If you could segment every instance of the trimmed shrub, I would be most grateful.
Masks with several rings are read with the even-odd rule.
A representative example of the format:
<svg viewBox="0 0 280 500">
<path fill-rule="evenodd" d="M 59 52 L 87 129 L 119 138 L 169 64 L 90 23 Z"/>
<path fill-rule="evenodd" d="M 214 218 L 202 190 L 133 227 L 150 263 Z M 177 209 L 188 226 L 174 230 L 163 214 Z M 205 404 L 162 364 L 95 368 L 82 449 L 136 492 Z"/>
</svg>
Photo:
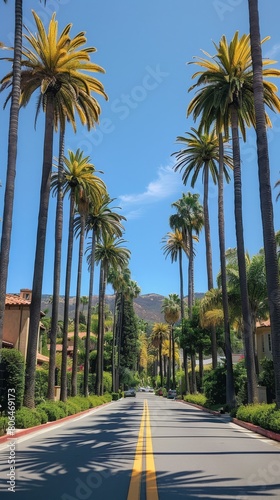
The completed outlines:
<svg viewBox="0 0 280 500">
<path fill-rule="evenodd" d="M 7 412 L 8 406 L 9 395 L 15 399 L 10 399 L 10 401 L 14 401 L 15 408 L 16 410 L 20 408 L 23 402 L 24 386 L 24 359 L 22 354 L 18 350 L 14 349 L 2 348 L 0 351 L 0 357 L 1 361 L 0 366 L 0 385 L 1 389 L 0 397 L 1 411 Z"/>
<path fill-rule="evenodd" d="M 274 411 L 276 412 L 271 413 L 269 417 L 269 429 L 275 432 L 280 433 L 280 411 Z"/>
<path fill-rule="evenodd" d="M 39 413 L 34 409 L 30 409 L 26 407 L 21 407 L 15 414 L 15 427 L 18 429 L 23 429 L 27 428 L 34 427 L 41 424 L 41 418 Z"/>
<path fill-rule="evenodd" d="M 226 369 L 224 365 L 220 365 L 214 370 L 212 370 L 205 374 L 203 384 L 203 391 L 209 404 L 212 405 L 220 404 L 224 404 L 226 400 Z"/>
<path fill-rule="evenodd" d="M 80 412 L 81 411 L 80 406 L 73 401 L 71 401 L 67 400 L 65 404 L 66 406 L 67 416 L 69 415 L 73 415 Z"/>
<path fill-rule="evenodd" d="M 112 388 L 112 377 L 111 373 L 103 371 L 103 379 L 104 393 L 110 392 Z"/>
<path fill-rule="evenodd" d="M 189 394 L 185 396 L 184 397 L 184 401 L 185 401 L 196 404 L 202 406 L 206 406 L 207 402 L 207 399 L 205 395 L 203 394 L 192 394 L 194 395 Z"/>
<path fill-rule="evenodd" d="M 48 416 L 46 412 L 41 408 L 38 407 L 36 408 L 35 409 L 36 414 L 38 414 L 41 420 L 41 424 L 44 424 L 48 422 Z"/>
<path fill-rule="evenodd" d="M 252 423 L 266 429 L 270 429 L 275 430 L 271 428 L 271 420 L 275 419 L 276 425 L 277 428 L 277 415 L 280 415 L 280 411 L 276 410 L 276 404 L 254 404 L 256 405 L 250 404 L 252 405 L 241 406 L 237 409 L 236 418 L 246 422 Z M 273 416 L 276 415 L 276 417 Z"/>
<path fill-rule="evenodd" d="M 119 394 L 114 392 L 112 394 L 112 400 L 114 401 L 119 400 Z"/>
<path fill-rule="evenodd" d="M 60 403 L 61 402 L 51 401 L 46 401 L 46 402 L 39 404 L 37 408 L 40 409 L 44 410 L 48 417 L 48 421 L 55 421 L 66 416 L 66 412 L 64 410 L 58 403 Z"/>
<path fill-rule="evenodd" d="M 73 397 L 68 398 L 68 401 L 74 402 L 80 409 L 79 411 L 81 411 L 89 409 L 91 407 L 90 404 L 89 398 L 86 398 L 78 395 Z"/>
</svg>

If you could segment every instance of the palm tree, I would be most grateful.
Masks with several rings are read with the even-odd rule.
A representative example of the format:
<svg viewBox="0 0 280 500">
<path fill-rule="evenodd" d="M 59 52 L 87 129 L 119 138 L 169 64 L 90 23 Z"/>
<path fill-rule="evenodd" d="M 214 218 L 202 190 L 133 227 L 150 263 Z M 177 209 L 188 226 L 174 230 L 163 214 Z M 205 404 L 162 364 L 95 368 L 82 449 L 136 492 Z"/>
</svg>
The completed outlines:
<svg viewBox="0 0 280 500">
<path fill-rule="evenodd" d="M 35 372 L 37 345 L 37 336 L 40 318 L 41 297 L 44 262 L 47 219 L 50 189 L 50 177 L 52 164 L 53 136 L 55 120 L 55 101 L 61 96 L 63 101 L 68 94 L 68 99 L 76 97 L 76 89 L 83 87 L 88 95 L 94 91 L 106 97 L 102 84 L 96 79 L 84 73 L 83 70 L 90 72 L 104 71 L 101 67 L 90 62 L 90 53 L 95 52 L 94 48 L 79 49 L 86 41 L 83 31 L 71 40 L 69 35 L 71 24 L 67 25 L 59 37 L 57 31 L 58 25 L 53 14 L 47 34 L 38 15 L 33 11 L 34 20 L 39 34 L 33 35 L 30 31 L 25 37 L 30 47 L 22 50 L 23 57 L 20 65 L 25 69 L 21 72 L 21 105 L 26 106 L 35 90 L 40 89 L 39 103 L 43 103 L 45 114 L 45 129 L 43 162 L 40 201 L 32 292 L 32 298 L 30 312 L 30 322 L 26 369 L 25 393 L 24 404 L 30 407 L 34 406 Z M 4 86 L 10 86 L 12 82 L 12 72 L 2 79 Z M 96 104 L 96 120 L 97 122 L 100 109 Z"/>
<path fill-rule="evenodd" d="M 249 8 L 250 30 L 251 49 L 253 70 L 253 81 L 254 103 L 256 118 L 257 150 L 261 209 L 266 267 L 268 297 L 270 312 L 270 320 L 272 339 L 272 347 L 275 377 L 276 397 L 276 403 L 278 408 L 280 408 L 280 302 L 279 279 L 277 256 L 274 234 L 273 213 L 270 179 L 270 172 L 266 125 L 264 103 L 263 64 L 260 34 L 258 7 L 258 0 L 248 0 Z"/>
<path fill-rule="evenodd" d="M 98 323 L 98 334 L 97 357 L 96 386 L 96 395 L 103 395 L 103 366 L 104 332 L 105 295 L 108 273 L 110 267 L 117 268 L 126 268 L 130 255 L 130 251 L 121 245 L 126 241 L 122 239 L 118 239 L 114 236 L 109 235 L 106 233 L 102 236 L 102 240 L 96 244 L 95 261 L 101 264 L 100 265 L 99 296 Z"/>
<path fill-rule="evenodd" d="M 182 198 L 171 204 L 175 209 L 176 207 L 177 213 L 170 216 L 169 222 L 172 229 L 177 229 L 181 230 L 183 235 L 186 249 L 188 249 L 189 266 L 188 279 L 189 286 L 188 287 L 188 300 L 189 314 L 191 317 L 191 311 L 194 300 L 194 256 L 193 239 L 197 239 L 199 233 L 203 226 L 204 221 L 203 214 L 203 209 L 199 202 L 199 194 L 193 194 L 189 192 L 186 194 L 183 193 Z"/>
<path fill-rule="evenodd" d="M 1 277 L 0 286 L 0 349 L 2 346 L 6 291 L 8 274 L 10 249 L 12 228 L 13 208 L 16 168 L 17 147 L 18 127 L 18 122 L 20 95 L 21 65 L 22 37 L 22 0 L 15 0 L 15 23 L 14 46 L 11 101 L 8 140 L 8 155 L 4 201 L 4 207 L 2 225 L 2 232 L 0 248 L 0 273 Z"/>
<path fill-rule="evenodd" d="M 128 287 L 131 277 L 131 273 L 128 267 L 121 269 L 110 268 L 108 275 L 108 281 L 112 286 L 115 294 L 114 309 L 113 338 L 112 361 L 112 391 L 115 392 L 119 389 L 119 379 L 120 357 L 121 334 L 122 326 L 123 313 L 124 303 L 124 297 L 125 291 Z"/>
<path fill-rule="evenodd" d="M 184 302 L 183 279 L 183 275 L 182 254 L 183 250 L 188 255 L 188 250 L 181 231 L 175 228 L 175 232 L 168 232 L 166 236 L 164 236 L 162 240 L 165 244 L 163 247 L 163 252 L 166 257 L 170 255 L 172 264 L 178 260 L 179 264 L 180 291 L 181 309 L 181 318 L 184 319 Z"/>
<path fill-rule="evenodd" d="M 163 342 L 167 337 L 168 339 L 168 334 L 170 329 L 168 324 L 166 323 L 156 323 L 153 325 L 151 339 L 152 341 L 154 346 L 158 348 L 159 352 L 159 358 L 160 380 L 160 386 L 163 387 L 163 376 L 162 355 L 162 348 Z"/>
<path fill-rule="evenodd" d="M 85 355 L 84 378 L 84 396 L 88 395 L 89 356 L 90 341 L 91 323 L 92 300 L 93 292 L 94 273 L 95 255 L 96 241 L 101 238 L 105 233 L 119 237 L 121 237 L 124 229 L 121 221 L 126 220 L 125 217 L 115 212 L 109 206 L 113 200 L 106 193 L 102 198 L 99 205 L 95 204 L 90 206 L 89 212 L 87 216 L 86 225 L 86 234 L 91 233 L 91 244 L 89 248 L 91 253 L 90 252 L 89 270 L 90 274 L 89 285 L 88 308 L 87 317 L 87 329 Z"/>
<path fill-rule="evenodd" d="M 219 140 L 214 130 L 210 132 L 200 132 L 194 128 L 191 128 L 192 132 L 188 132 L 186 137 L 177 136 L 177 142 L 182 143 L 184 148 L 177 152 L 172 154 L 176 156 L 176 162 L 173 168 L 177 171 L 183 172 L 182 178 L 185 186 L 190 177 L 192 189 L 195 185 L 200 173 L 202 174 L 204 190 L 203 202 L 204 222 L 207 270 L 208 284 L 208 290 L 213 288 L 212 252 L 208 203 L 209 179 L 210 175 L 213 182 L 217 185 L 218 177 L 218 164 L 220 155 Z M 224 173 L 227 183 L 230 179 L 228 168 L 233 168 L 232 158 L 226 151 L 224 154 Z M 212 328 L 211 334 L 213 369 L 217 364 L 216 331 Z"/>
<path fill-rule="evenodd" d="M 221 38 L 219 45 L 214 44 L 217 51 L 216 55 L 210 59 L 200 58 L 193 63 L 203 68 L 194 74 L 193 78 L 199 77 L 190 90 L 203 85 L 198 91 L 188 107 L 188 114 L 193 113 L 194 118 L 201 117 L 201 127 L 209 128 L 215 120 L 217 134 L 224 130 L 225 136 L 229 137 L 229 126 L 231 126 L 234 170 L 234 196 L 235 218 L 238 259 L 242 298 L 242 312 L 245 331 L 248 386 L 248 401 L 252 402 L 257 400 L 257 387 L 255 371 L 251 323 L 250 319 L 245 259 L 245 252 L 243 231 L 240 154 L 239 129 L 246 140 L 246 126 L 256 125 L 253 94 L 253 74 L 249 35 L 243 35 L 240 39 L 237 31 L 229 45 L 225 36 Z M 280 109 L 280 102 L 275 92 L 276 86 L 264 79 L 263 83 L 264 97 L 264 103 L 272 109 Z M 279 76 L 280 71 L 273 69 L 263 69 L 263 75 L 268 77 Z M 273 62 L 268 59 L 262 62 L 265 67 Z M 269 117 L 266 114 L 266 124 L 271 124 Z M 205 54 L 210 58 L 209 54 Z"/>
<path fill-rule="evenodd" d="M 63 157 L 64 162 L 61 182 L 63 197 L 68 193 L 70 194 L 70 199 L 68 243 L 66 267 L 65 293 L 64 314 L 63 341 L 61 373 L 61 400 L 65 401 L 67 397 L 67 347 L 70 291 L 71 275 L 72 259 L 74 235 L 74 215 L 76 206 L 82 212 L 82 207 L 90 202 L 94 204 L 99 204 L 106 191 L 105 185 L 101 179 L 94 175 L 94 166 L 91 164 L 88 156 L 84 156 L 84 153 L 78 149 L 75 153 L 69 150 L 69 158 Z M 78 334 L 76 326 L 74 340 L 73 365 L 75 374 L 75 365 L 77 358 L 77 340 Z M 55 172 L 52 177 L 52 186 L 55 192 L 60 185 L 59 177 L 59 173 Z"/>
<path fill-rule="evenodd" d="M 231 407 L 235 407 L 236 403 L 232 356 L 231 339 L 230 334 L 229 311 L 227 283 L 226 263 L 225 252 L 225 232 L 224 209 L 224 143 L 221 131 L 219 134 L 219 163 L 218 186 L 218 221 L 219 243 L 220 256 L 221 274 L 222 299 L 223 307 L 224 332 L 225 342 L 226 370 L 227 371 L 226 382 L 226 402 Z"/>
<path fill-rule="evenodd" d="M 170 329 L 169 342 L 169 356 L 167 384 L 168 388 L 170 388 L 171 382 L 171 362 L 172 364 L 172 387 L 174 390 L 176 386 L 175 377 L 175 353 L 174 330 L 174 324 L 179 320 L 180 316 L 180 297 L 176 294 L 169 294 L 169 296 L 164 298 L 162 308 L 165 320 L 169 325 Z"/>
</svg>

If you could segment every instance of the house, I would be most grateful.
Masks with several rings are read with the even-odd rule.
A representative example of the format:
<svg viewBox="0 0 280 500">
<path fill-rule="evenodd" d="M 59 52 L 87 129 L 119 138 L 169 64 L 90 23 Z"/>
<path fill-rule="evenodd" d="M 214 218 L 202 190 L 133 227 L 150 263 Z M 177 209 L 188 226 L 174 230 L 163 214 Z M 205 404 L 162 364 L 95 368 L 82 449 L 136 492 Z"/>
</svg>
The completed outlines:
<svg viewBox="0 0 280 500">
<path fill-rule="evenodd" d="M 272 347 L 271 334 L 270 319 L 266 320 L 262 320 L 256 323 L 256 348 L 257 356 L 259 367 L 259 371 L 261 371 L 261 367 L 260 362 L 264 358 L 272 359 Z"/>
<path fill-rule="evenodd" d="M 26 361 L 30 319 L 30 307 L 32 295 L 32 290 L 28 289 L 21 289 L 19 294 L 6 294 L 5 309 L 3 329 L 3 347 L 14 348 L 21 352 Z M 40 323 L 38 331 L 38 345 L 39 347 L 40 332 L 45 327 Z M 39 364 L 49 360 L 45 356 L 43 360 L 40 356 L 36 359 Z M 41 313 L 42 317 L 45 313 Z"/>
</svg>

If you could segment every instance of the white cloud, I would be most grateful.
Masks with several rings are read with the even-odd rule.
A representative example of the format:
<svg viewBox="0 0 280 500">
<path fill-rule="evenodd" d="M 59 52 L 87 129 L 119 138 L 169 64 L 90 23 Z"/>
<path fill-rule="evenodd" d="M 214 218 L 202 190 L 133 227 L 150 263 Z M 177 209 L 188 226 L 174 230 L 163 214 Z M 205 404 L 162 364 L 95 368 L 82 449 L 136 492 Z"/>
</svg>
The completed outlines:
<svg viewBox="0 0 280 500">
<path fill-rule="evenodd" d="M 136 205 L 142 204 L 140 205 L 155 203 L 167 198 L 171 195 L 177 192 L 179 188 L 182 184 L 181 176 L 175 172 L 170 165 L 164 167 L 160 166 L 157 173 L 158 175 L 157 179 L 150 182 L 144 192 L 136 194 L 137 193 L 120 195 L 119 198 L 121 202 L 124 207 L 133 205 L 138 204 Z M 137 210 L 138 216 L 140 216 L 139 210 Z"/>
<path fill-rule="evenodd" d="M 274 45 L 266 54 L 265 52 L 264 58 L 268 58 L 273 59 L 279 55 L 280 51 L 280 43 L 276 43 L 278 44 L 274 44 Z"/>
</svg>

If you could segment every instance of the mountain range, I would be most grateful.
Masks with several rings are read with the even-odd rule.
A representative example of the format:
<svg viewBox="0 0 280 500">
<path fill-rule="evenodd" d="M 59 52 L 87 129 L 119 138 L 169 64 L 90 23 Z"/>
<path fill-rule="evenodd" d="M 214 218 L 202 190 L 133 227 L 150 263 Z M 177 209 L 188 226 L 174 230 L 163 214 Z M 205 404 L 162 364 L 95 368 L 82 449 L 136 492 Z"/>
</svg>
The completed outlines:
<svg viewBox="0 0 280 500">
<path fill-rule="evenodd" d="M 137 316 L 142 319 L 150 323 L 163 322 L 164 318 L 162 312 L 161 312 L 164 296 L 153 293 L 141 295 L 134 300 L 134 309 Z M 47 316 L 51 316 L 52 312 L 51 295 L 42 295 L 41 308 Z M 69 303 L 69 317 L 73 319 L 75 312 L 75 297 L 71 297 Z M 112 312 L 114 308 L 115 295 L 106 295 L 106 303 L 109 307 Z M 64 302 L 64 297 L 61 295 L 59 302 L 59 320 L 63 320 Z M 98 303 L 98 295 L 93 296 L 93 306 Z M 204 293 L 196 293 L 195 297 L 200 300 L 204 295 Z M 80 310 L 83 310 L 83 305 L 81 304 Z M 187 302 L 187 297 L 184 298 Z M 86 312 L 86 305 L 84 309 Z"/>
</svg>

